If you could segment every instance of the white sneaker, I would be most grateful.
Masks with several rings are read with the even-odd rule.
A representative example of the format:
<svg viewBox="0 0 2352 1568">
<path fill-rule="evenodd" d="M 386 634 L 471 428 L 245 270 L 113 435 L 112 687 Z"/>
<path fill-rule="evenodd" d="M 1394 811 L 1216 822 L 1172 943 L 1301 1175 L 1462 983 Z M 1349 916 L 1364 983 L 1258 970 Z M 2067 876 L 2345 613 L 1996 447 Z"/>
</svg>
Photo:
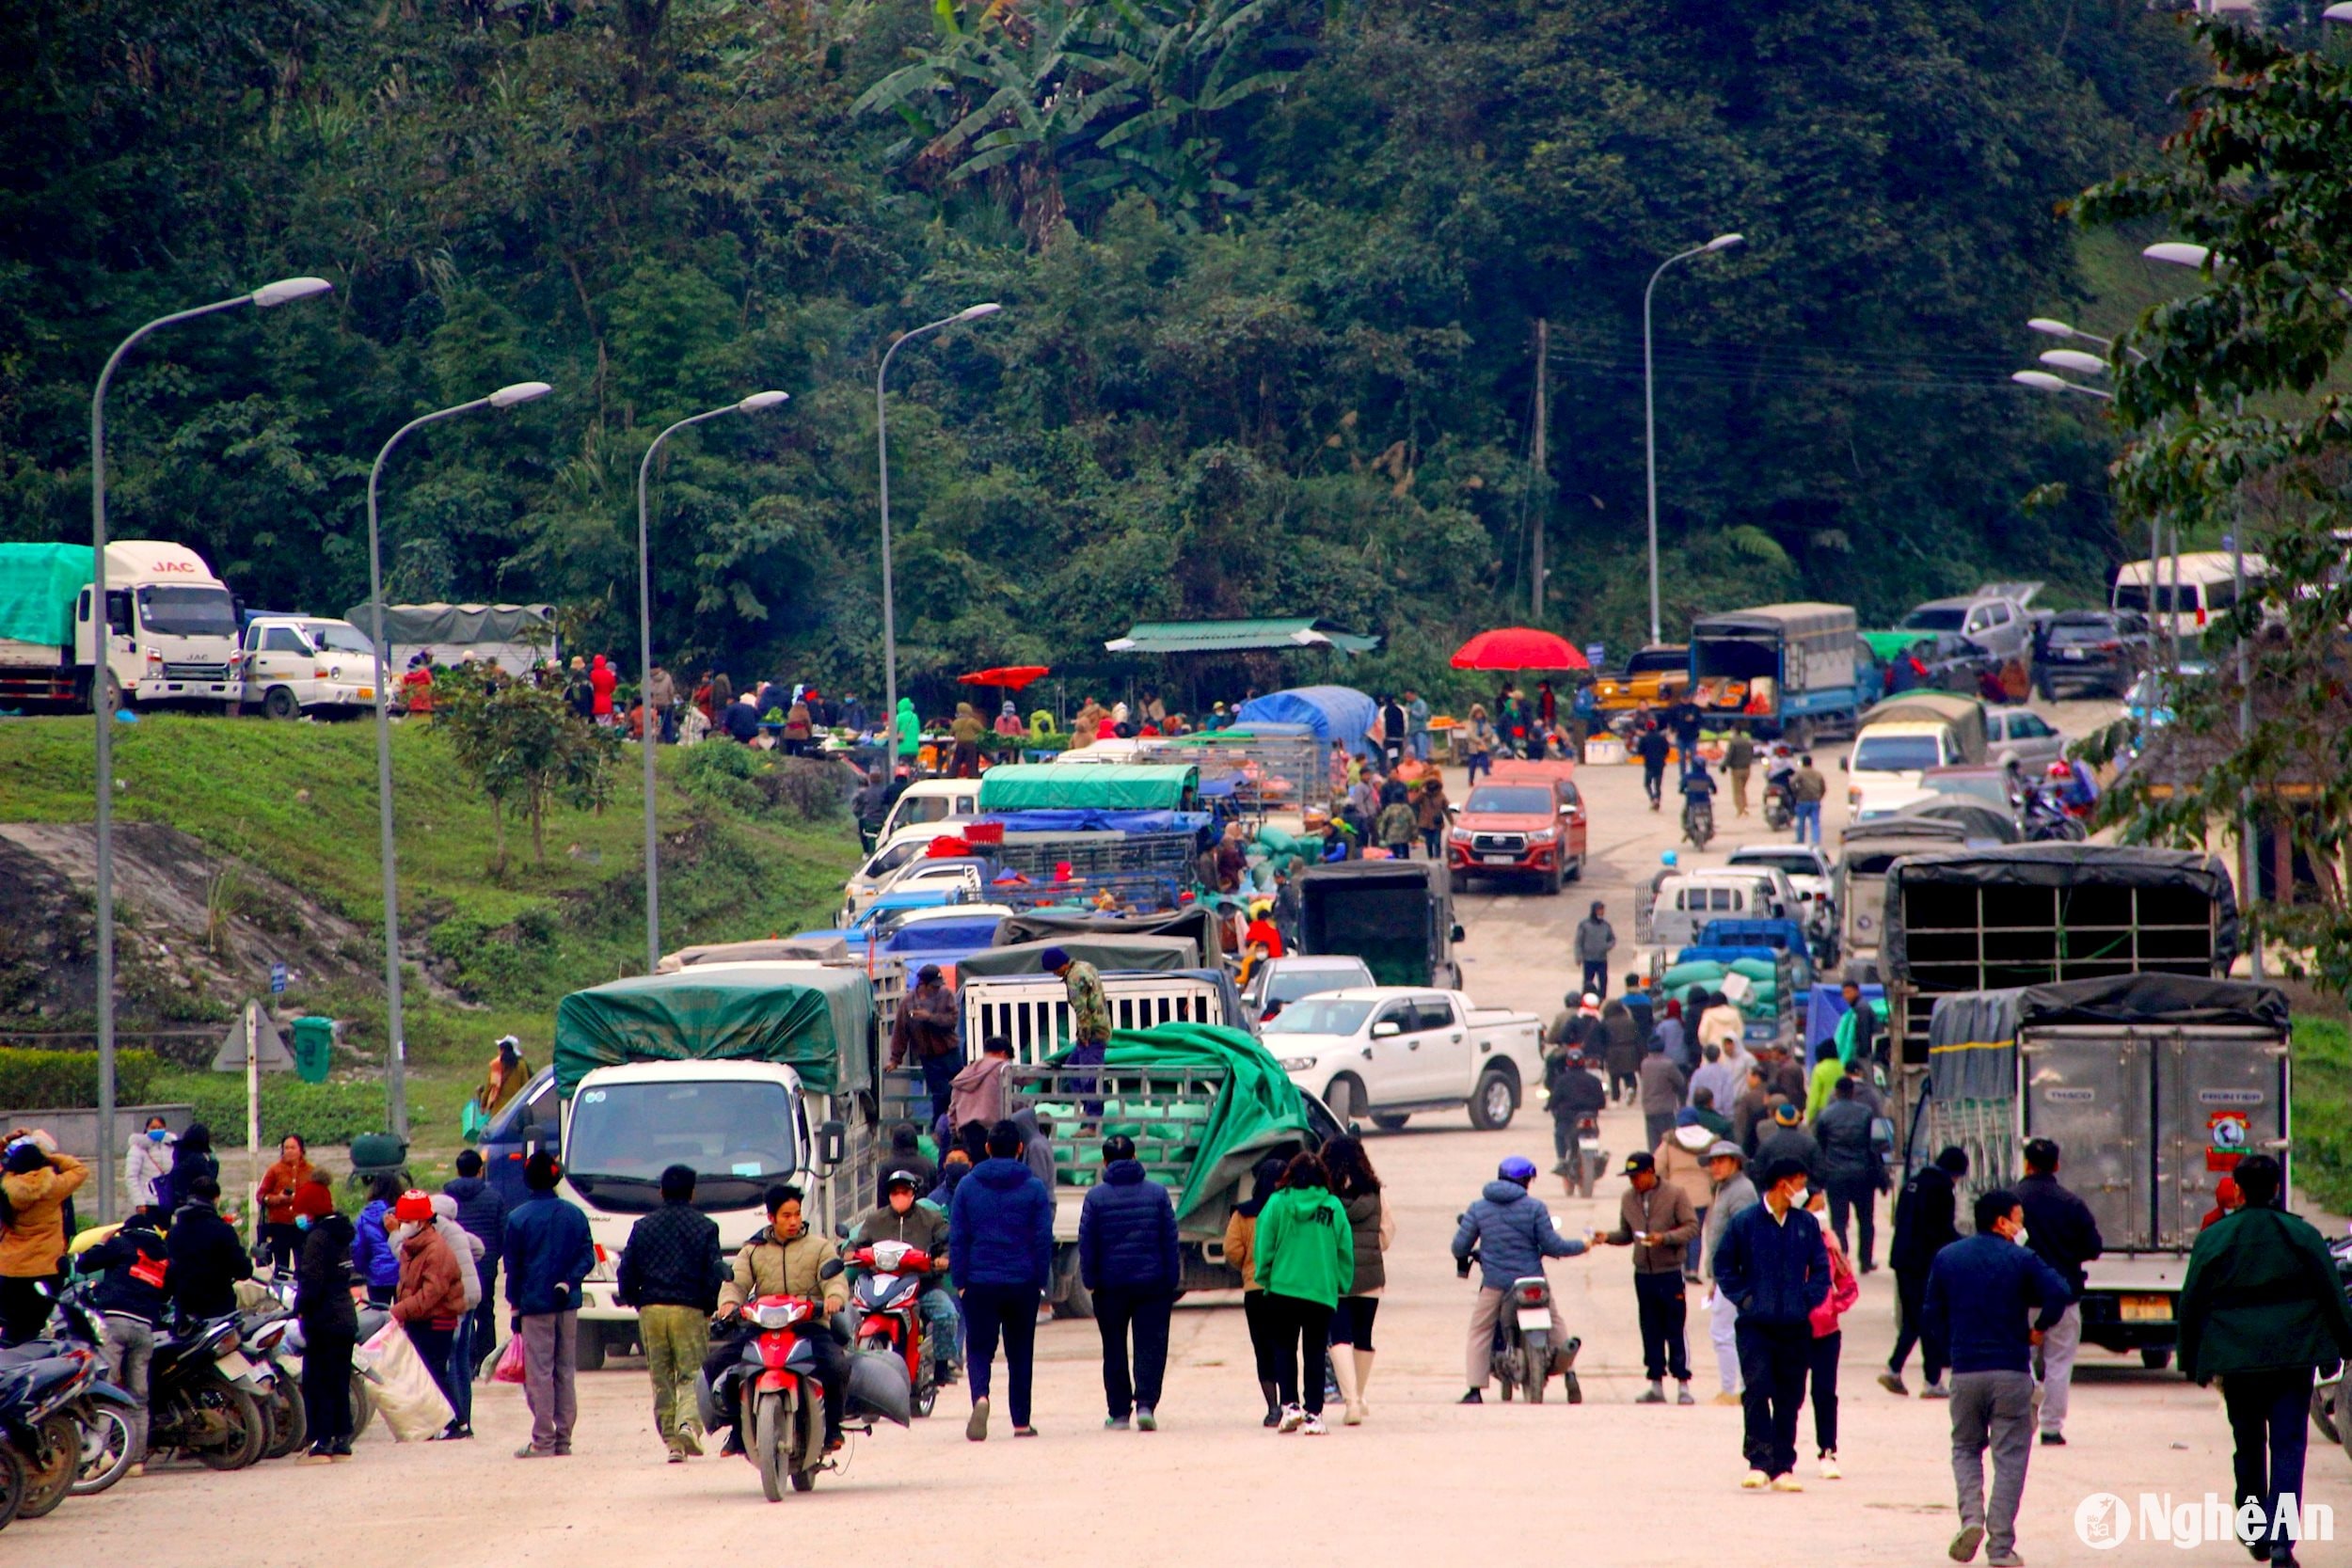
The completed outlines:
<svg viewBox="0 0 2352 1568">
<path fill-rule="evenodd" d="M 1787 1493 L 1802 1493 L 1804 1489 L 1802 1483 L 1791 1472 L 1772 1478 L 1770 1483 L 1772 1491 Z"/>
<path fill-rule="evenodd" d="M 1296 1433 L 1308 1418 L 1302 1408 L 1295 1403 L 1284 1406 L 1277 1429 L 1279 1433 Z"/>
<path fill-rule="evenodd" d="M 1311 1414 L 1305 1416 L 1300 1428 L 1301 1433 L 1307 1436 L 1326 1435 L 1327 1429 L 1320 1414 Z"/>
<path fill-rule="evenodd" d="M 1842 1480 L 1842 1471 L 1839 1466 L 1836 1454 L 1834 1450 L 1820 1454 L 1819 1464 L 1819 1473 L 1821 1479 L 1829 1481 Z"/>
<path fill-rule="evenodd" d="M 1763 1490 L 1771 1484 L 1770 1479 L 1761 1469 L 1752 1468 L 1742 1478 L 1740 1484 L 1743 1490 Z"/>
</svg>

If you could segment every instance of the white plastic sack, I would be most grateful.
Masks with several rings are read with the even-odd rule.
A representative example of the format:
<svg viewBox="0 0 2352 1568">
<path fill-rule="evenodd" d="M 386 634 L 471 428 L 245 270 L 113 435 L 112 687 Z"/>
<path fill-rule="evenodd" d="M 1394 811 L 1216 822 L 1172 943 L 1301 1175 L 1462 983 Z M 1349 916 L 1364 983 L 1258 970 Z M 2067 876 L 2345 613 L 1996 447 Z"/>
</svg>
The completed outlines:
<svg viewBox="0 0 2352 1568">
<path fill-rule="evenodd" d="M 1718 988 L 1727 1000 L 1736 1005 L 1746 1000 L 1755 984 L 1748 976 L 1735 970 L 1724 974 Z"/>
<path fill-rule="evenodd" d="M 400 1323 L 393 1320 L 360 1347 L 378 1381 L 370 1388 L 374 1404 L 398 1442 L 426 1440 L 452 1422 L 454 1413 Z"/>
</svg>

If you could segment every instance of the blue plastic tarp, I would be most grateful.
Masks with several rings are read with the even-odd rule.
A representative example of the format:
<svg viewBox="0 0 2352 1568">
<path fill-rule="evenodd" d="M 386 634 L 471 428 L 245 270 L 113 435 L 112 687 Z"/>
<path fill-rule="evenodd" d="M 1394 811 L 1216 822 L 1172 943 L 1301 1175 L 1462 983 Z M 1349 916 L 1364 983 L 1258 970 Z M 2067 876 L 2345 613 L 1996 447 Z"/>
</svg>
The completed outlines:
<svg viewBox="0 0 2352 1568">
<path fill-rule="evenodd" d="M 1815 985 L 1808 993 L 1804 1032 L 1807 1064 L 1818 1063 L 1822 1049 L 1833 1037 L 1847 1010 L 1840 987 L 1836 985 Z M 1859 987 L 1863 1000 L 1878 1004 L 1883 1020 L 1884 1014 L 1884 988 L 1877 983 Z"/>
<path fill-rule="evenodd" d="M 977 821 L 1001 825 L 1007 832 L 1066 833 L 1114 832 L 1133 834 L 1197 832 L 1211 825 L 1213 814 L 1201 812 L 1152 811 L 1121 811 L 1073 808 L 995 813 L 983 816 Z"/>
<path fill-rule="evenodd" d="M 992 915 L 960 919 L 917 922 L 892 933 L 876 951 L 878 957 L 918 954 L 932 955 L 950 952 L 966 952 L 991 946 L 1002 916 Z"/>
<path fill-rule="evenodd" d="M 1378 708 L 1372 698 L 1359 690 L 1341 686 L 1320 686 L 1275 691 L 1246 702 L 1234 714 L 1235 725 L 1248 725 L 1261 721 L 1301 725 L 1313 734 L 1321 747 L 1340 739 L 1353 755 L 1370 755 L 1371 746 L 1367 736 Z"/>
</svg>

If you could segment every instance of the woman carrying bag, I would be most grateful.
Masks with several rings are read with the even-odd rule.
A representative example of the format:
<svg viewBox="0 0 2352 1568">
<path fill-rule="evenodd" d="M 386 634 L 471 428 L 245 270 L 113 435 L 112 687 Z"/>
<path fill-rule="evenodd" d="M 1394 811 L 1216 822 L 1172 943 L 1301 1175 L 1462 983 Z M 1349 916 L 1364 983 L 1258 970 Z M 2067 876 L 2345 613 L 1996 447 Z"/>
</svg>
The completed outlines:
<svg viewBox="0 0 2352 1568">
<path fill-rule="evenodd" d="M 1274 1325 L 1268 1312 L 1266 1293 L 1255 1269 L 1257 1227 L 1262 1210 L 1280 1183 L 1284 1162 L 1272 1156 L 1261 1160 L 1254 1168 L 1252 1196 L 1233 1207 L 1223 1240 L 1226 1260 L 1242 1275 L 1245 1316 L 1251 1343 L 1259 1386 L 1265 1402 L 1264 1427 L 1278 1427 L 1282 1414 L 1278 1393 Z"/>
</svg>

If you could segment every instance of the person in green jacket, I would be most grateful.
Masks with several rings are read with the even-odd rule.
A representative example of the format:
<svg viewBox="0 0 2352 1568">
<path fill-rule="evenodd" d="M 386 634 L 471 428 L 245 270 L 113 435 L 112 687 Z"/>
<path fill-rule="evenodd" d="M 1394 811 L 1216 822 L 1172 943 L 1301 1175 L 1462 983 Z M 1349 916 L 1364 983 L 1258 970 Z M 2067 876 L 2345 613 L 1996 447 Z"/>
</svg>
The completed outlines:
<svg viewBox="0 0 2352 1568">
<path fill-rule="evenodd" d="M 1318 1156 L 1301 1151 L 1284 1168 L 1281 1186 L 1261 1210 L 1256 1235 L 1256 1269 L 1276 1335 L 1278 1396 L 1283 1405 L 1279 1432 L 1324 1435 L 1321 1363 L 1336 1302 L 1354 1278 L 1355 1259 L 1351 1223 L 1343 1205 L 1328 1190 L 1329 1178 Z M 1306 1375 L 1301 1386 L 1302 1350 Z"/>
<path fill-rule="evenodd" d="M 1876 1022 L 1879 1004 L 1862 999 L 1858 986 L 1850 979 L 1842 984 L 1846 1011 L 1840 1016 L 1831 1041 L 1833 1049 L 1824 1052 L 1809 1078 L 1804 1119 L 1810 1124 L 1834 1100 L 1836 1084 L 1855 1057 L 1858 1027 L 1866 1022 L 1862 1009 L 1869 1007 L 1868 1021 Z"/>
<path fill-rule="evenodd" d="M 895 721 L 895 735 L 897 753 L 902 762 L 912 763 L 919 752 L 921 742 L 921 725 L 911 698 L 901 697 L 898 702 Z"/>
<path fill-rule="evenodd" d="M 2278 1207 L 2283 1172 L 2275 1158 L 2258 1154 L 2243 1158 L 2233 1172 L 2245 1204 L 2201 1231 L 2195 1244 L 2177 1306 L 2181 1370 L 2201 1386 L 2218 1377 L 2234 1441 L 2234 1482 L 2238 1502 L 2259 1504 L 2263 1523 L 2245 1544 L 2277 1568 L 2293 1568 L 2299 1526 L 2310 1402 L 2315 1369 L 2332 1369 L 2352 1353 L 2352 1315 L 2328 1251 L 2314 1227 Z"/>
</svg>

